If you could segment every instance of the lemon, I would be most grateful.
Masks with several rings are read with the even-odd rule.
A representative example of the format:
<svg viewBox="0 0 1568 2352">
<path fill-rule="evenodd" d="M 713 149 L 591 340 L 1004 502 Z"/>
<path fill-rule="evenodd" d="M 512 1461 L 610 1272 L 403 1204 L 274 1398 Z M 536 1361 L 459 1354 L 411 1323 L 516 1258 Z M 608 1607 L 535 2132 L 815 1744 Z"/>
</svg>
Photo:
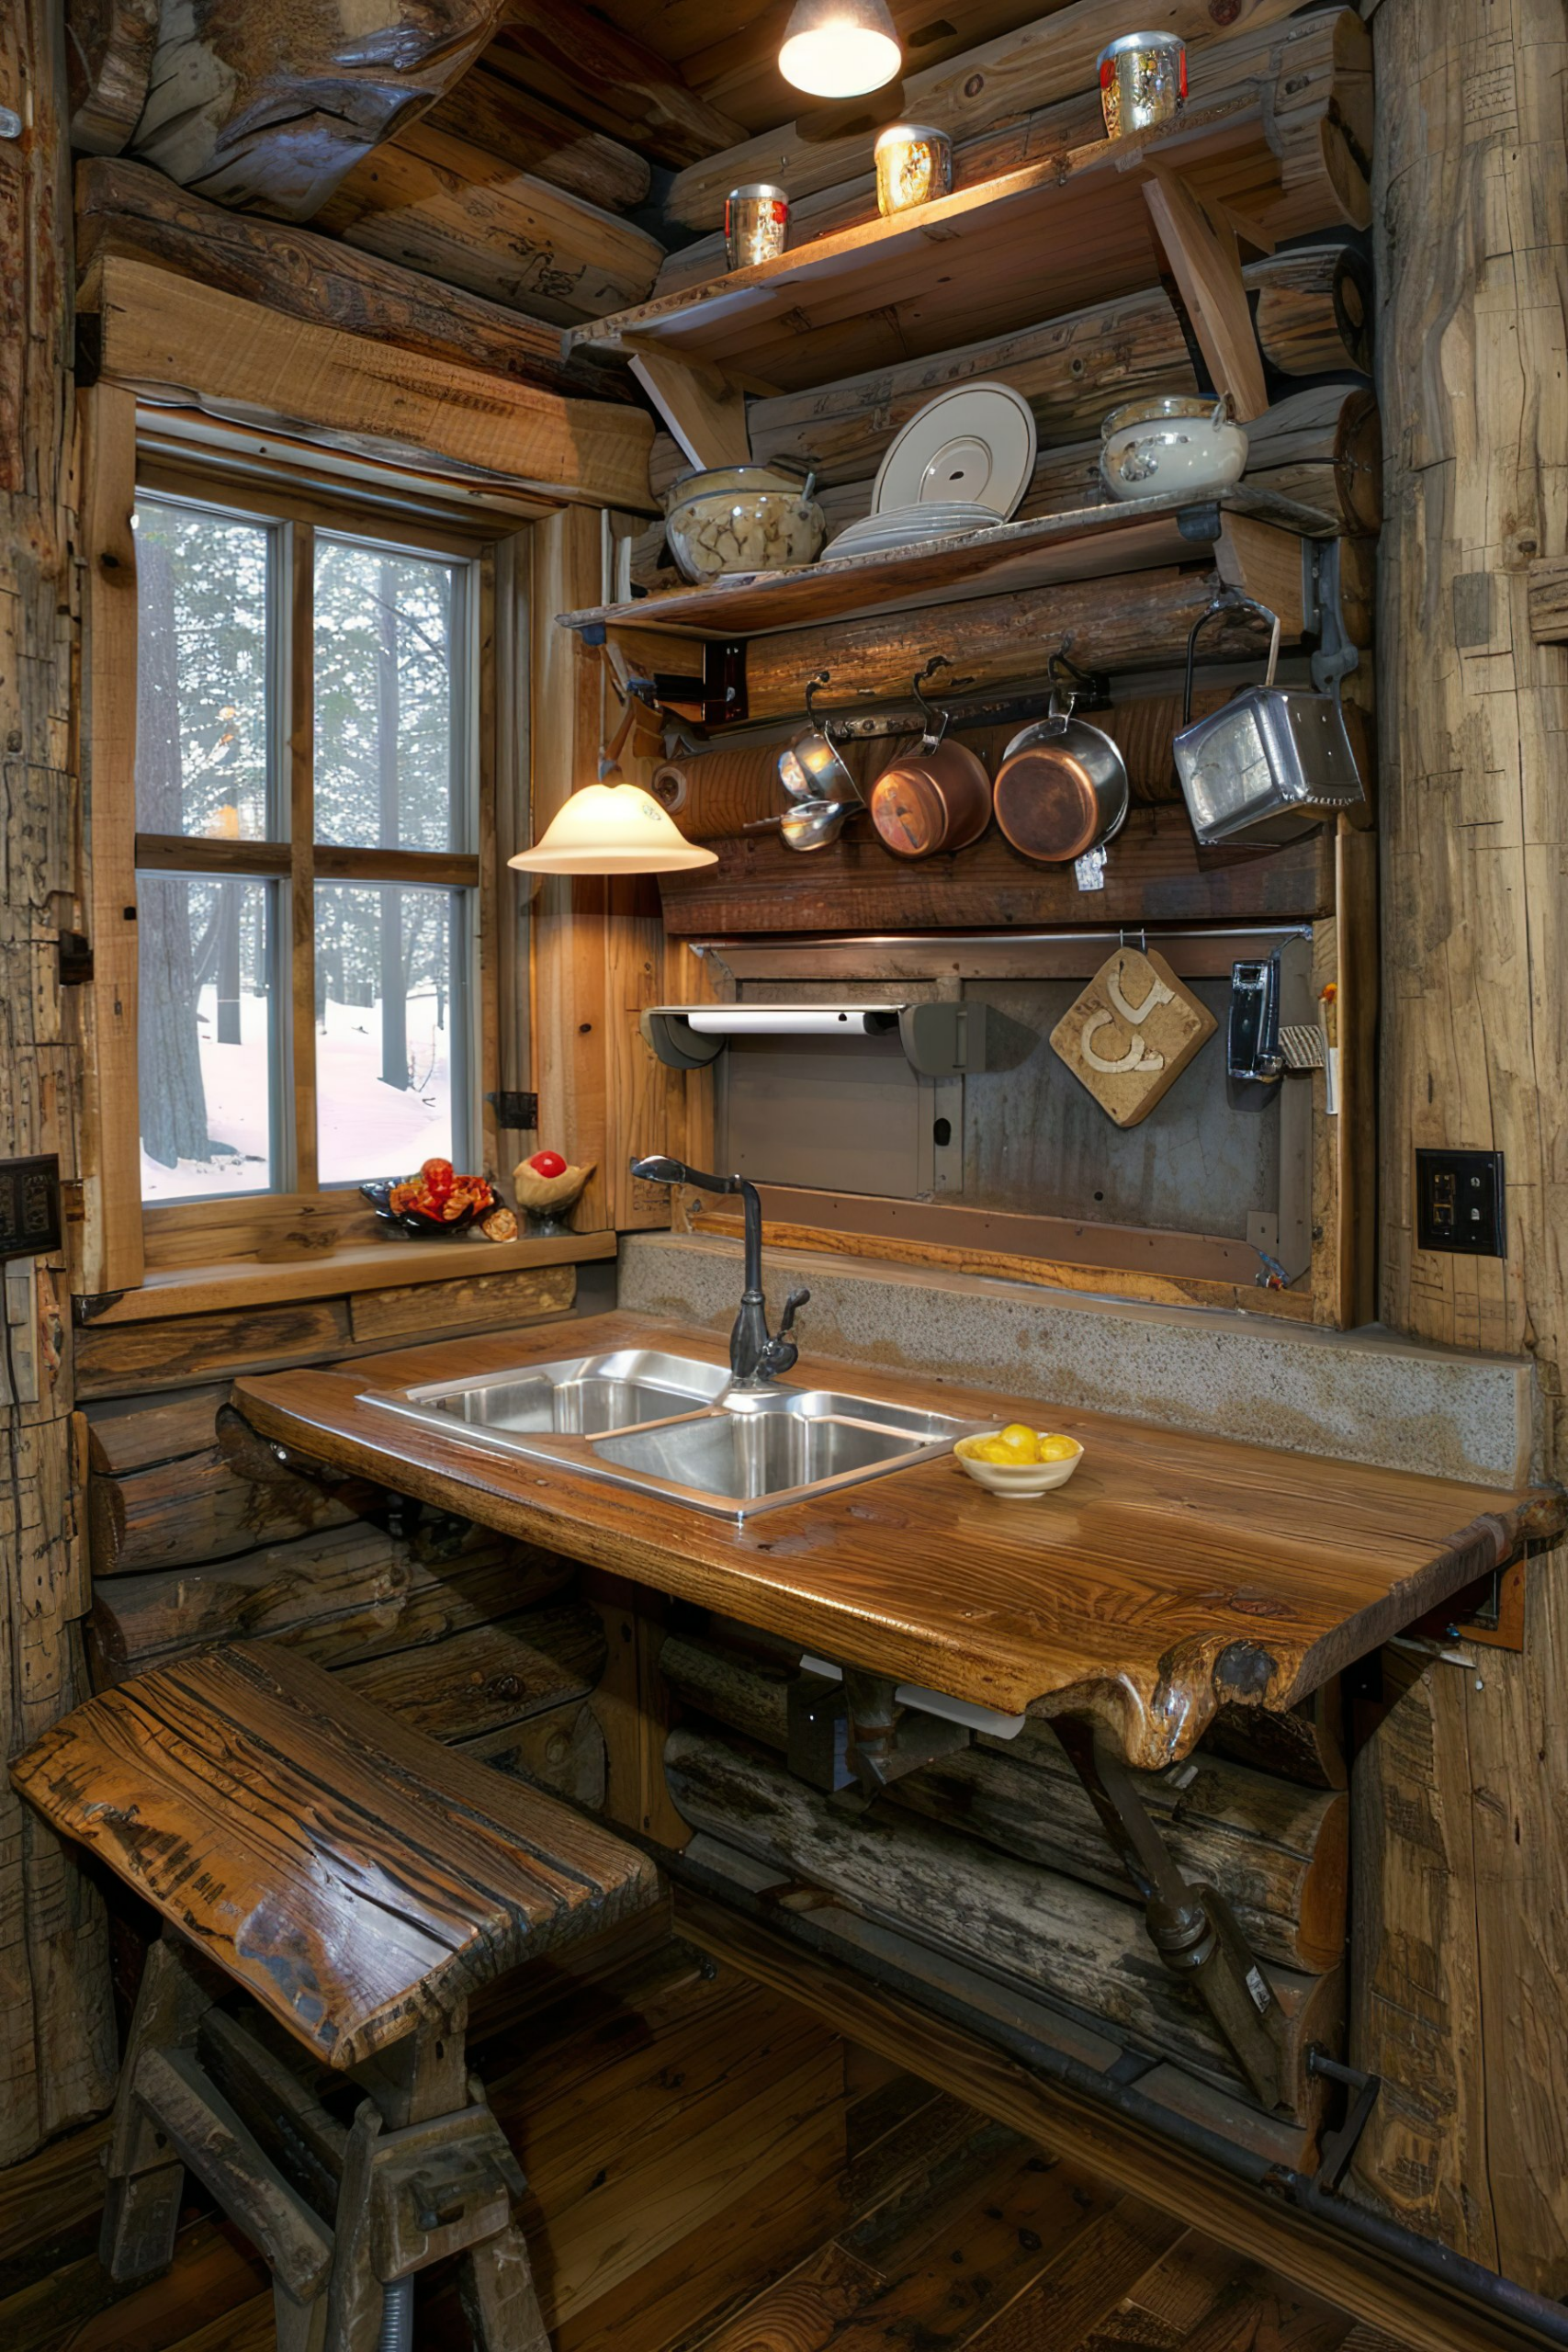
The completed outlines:
<svg viewBox="0 0 1568 2352">
<path fill-rule="evenodd" d="M 1024 1464 L 1036 1463 L 1040 1458 L 1036 1433 L 1025 1425 L 1016 1423 L 1007 1426 L 993 1442 L 1008 1450 L 1009 1458 Z"/>
<path fill-rule="evenodd" d="M 1056 1462 L 1072 1458 L 1078 1451 L 1077 1443 L 1069 1437 L 1060 1434 L 1049 1434 L 1039 1440 L 1039 1459 L 1043 1462 Z"/>
<path fill-rule="evenodd" d="M 973 1457 L 998 1465 L 1016 1466 L 1019 1457 L 1012 1448 L 998 1438 L 979 1441 L 971 1449 Z"/>
</svg>

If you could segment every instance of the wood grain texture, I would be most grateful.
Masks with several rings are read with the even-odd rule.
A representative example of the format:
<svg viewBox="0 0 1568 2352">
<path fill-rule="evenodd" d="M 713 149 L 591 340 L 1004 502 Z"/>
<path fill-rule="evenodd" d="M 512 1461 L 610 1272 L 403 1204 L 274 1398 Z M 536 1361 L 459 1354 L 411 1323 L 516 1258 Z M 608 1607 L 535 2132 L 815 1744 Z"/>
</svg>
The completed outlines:
<svg viewBox="0 0 1568 2352">
<path fill-rule="evenodd" d="M 652 424 L 632 409 L 604 401 L 581 401 L 304 319 L 293 319 L 130 258 L 106 254 L 92 266 L 83 300 L 101 323 L 101 366 L 106 379 L 243 423 L 274 424 L 360 452 L 433 456 L 464 469 L 632 509 L 647 505 L 646 465 Z"/>
<path fill-rule="evenodd" d="M 1560 1073 L 1568 1057 L 1568 963 L 1562 947 L 1564 821 L 1559 730 L 1568 657 L 1531 631 L 1531 565 L 1568 553 L 1568 482 L 1537 459 L 1562 408 L 1568 152 L 1561 110 L 1546 94 L 1568 65 L 1568 27 L 1544 0 L 1483 9 L 1469 0 L 1384 0 L 1372 22 L 1381 113 L 1376 175 L 1377 365 L 1385 400 L 1399 399 L 1402 422 L 1390 440 L 1380 615 L 1384 1001 L 1381 1062 L 1380 1272 L 1383 1319 L 1432 1340 L 1505 1351 L 1528 1342 L 1540 1372 L 1548 1464 L 1568 1460 L 1568 1284 L 1563 1263 Z M 1484 1752 L 1451 1787 L 1461 1858 L 1468 1825 L 1474 1859 L 1455 1896 L 1474 1910 L 1479 1997 L 1445 2020 L 1428 2079 L 1472 2078 L 1477 2014 L 1483 2019 L 1485 2162 L 1504 2268 L 1555 2297 L 1568 2289 L 1562 2221 L 1552 2186 L 1568 2177 L 1568 2118 L 1540 2101 L 1533 2077 L 1543 2036 L 1561 2039 L 1568 2016 L 1561 1953 L 1559 1871 L 1540 1824 L 1564 1804 L 1568 1762 L 1542 1709 L 1542 1690 L 1562 1677 L 1565 1638 L 1556 1598 L 1534 1621 L 1545 1644 L 1538 1660 L 1489 1654 L 1465 1700 L 1483 1714 Z M 1421 1251 L 1415 1221 L 1415 1148 L 1458 1140 L 1506 1154 L 1507 1257 L 1470 1261 Z M 1426 1900 L 1398 1820 L 1388 1823 L 1385 1887 L 1375 1850 L 1362 1864 L 1371 1900 L 1395 1919 Z M 1468 2100 L 1447 2117 L 1438 2173 L 1450 2182 L 1473 2171 L 1472 2108 Z M 1462 88 L 1458 61 L 1485 57 L 1485 98 Z M 1553 1557 L 1545 1577 L 1560 1591 L 1562 1562 Z"/>
<path fill-rule="evenodd" d="M 515 167 L 604 209 L 629 210 L 642 204 L 649 194 L 652 174 L 649 160 L 634 149 L 594 130 L 537 96 L 526 84 L 526 64 L 503 47 L 491 47 L 481 64 L 469 69 L 423 119 L 433 129 L 444 130 L 511 163 Z M 508 60 L 520 68 L 520 76 L 506 74 Z"/>
<path fill-rule="evenodd" d="M 1076 2 L 904 81 L 902 102 L 910 119 L 933 124 L 958 141 L 1013 115 L 1094 87 L 1099 51 L 1120 32 L 1150 27 L 1198 40 L 1213 31 L 1213 17 L 1201 0 L 1161 0 L 1153 12 L 1096 0 Z M 864 170 L 863 136 L 810 139 L 771 132 L 680 173 L 670 193 L 671 216 L 698 229 L 718 226 L 728 188 L 750 179 L 777 179 L 796 198 Z M 1290 15 L 1289 0 L 1243 0 L 1226 28 L 1231 38 Z"/>
<path fill-rule="evenodd" d="M 531 91 L 628 143 L 664 165 L 680 166 L 729 146 L 739 127 L 693 90 L 679 69 L 629 33 L 623 33 L 576 0 L 507 0 L 491 57 L 516 61 L 513 70 Z"/>
<path fill-rule="evenodd" d="M 766 1514 L 739 1529 L 650 1497 L 473 1452 L 359 1401 L 367 1368 L 286 1374 L 238 1383 L 236 1405 L 263 1434 L 537 1543 L 773 1632 L 823 1655 L 1010 1711 L 1089 1712 L 1108 1723 L 1132 1762 L 1156 1770 L 1187 1753 L 1223 1702 L 1283 1710 L 1514 1549 L 1526 1532 L 1548 1533 L 1562 1523 L 1563 1498 L 1556 1490 L 1517 1495 L 1177 1433 L 1032 1400 L 942 1387 L 943 1408 L 990 1423 L 1019 1417 L 1081 1437 L 1089 1457 L 1051 1510 L 1010 1512 L 944 1458 L 835 1496 Z M 374 1382 L 388 1388 L 543 1357 L 553 1342 L 516 1336 L 413 1351 L 377 1363 Z M 705 1335 L 615 1316 L 575 1327 L 581 1347 L 644 1343 L 720 1360 Z M 875 1372 L 854 1374 L 864 1394 L 913 1398 L 930 1392 Z M 834 1386 L 845 1374 L 806 1359 L 799 1377 Z M 953 1584 L 953 1559 L 968 1563 L 963 1592 Z"/>
<path fill-rule="evenodd" d="M 83 272 L 101 250 L 138 258 L 289 315 L 380 339 L 428 357 L 475 368 L 546 389 L 615 397 L 621 387 L 609 371 L 572 369 L 562 360 L 558 334 L 548 325 L 453 287 L 436 288 L 418 273 L 307 230 L 231 211 L 188 193 L 143 165 L 122 161 L 83 161 L 76 172 L 77 268 Z"/>
<path fill-rule="evenodd" d="M 158 31 L 159 0 L 71 0 L 65 11 L 65 56 L 70 144 L 77 153 L 110 155 L 119 153 L 131 136 L 145 103 Z"/>
<path fill-rule="evenodd" d="M 294 220 L 310 218 L 357 158 L 444 92 L 482 49 L 500 12 L 500 0 L 372 0 L 347 20 L 333 0 L 295 0 L 284 35 L 260 19 L 246 0 L 207 0 L 198 14 L 173 0 L 162 0 L 147 98 L 132 136 L 133 152 L 175 181 L 232 208 Z"/>
<path fill-rule="evenodd" d="M 402 1653 L 343 1668 L 339 1679 L 432 1738 L 460 1745 L 501 1733 L 537 1714 L 589 1696 L 604 1669 L 606 1645 L 597 1613 L 579 1603 L 517 1613 L 452 1635 L 434 1648 Z"/>
<path fill-rule="evenodd" d="M 149 1673 L 78 1708 L 13 1766 L 15 1783 L 64 1834 L 81 1838 L 296 2036 L 337 2069 L 355 2064 L 466 2000 L 468 1993 L 529 1956 L 631 1914 L 658 1898 L 657 1874 L 645 1858 L 563 1807 L 423 1738 L 299 1658 L 246 1643 Z M 130 1802 L 107 1801 L 118 1781 Z"/>
</svg>

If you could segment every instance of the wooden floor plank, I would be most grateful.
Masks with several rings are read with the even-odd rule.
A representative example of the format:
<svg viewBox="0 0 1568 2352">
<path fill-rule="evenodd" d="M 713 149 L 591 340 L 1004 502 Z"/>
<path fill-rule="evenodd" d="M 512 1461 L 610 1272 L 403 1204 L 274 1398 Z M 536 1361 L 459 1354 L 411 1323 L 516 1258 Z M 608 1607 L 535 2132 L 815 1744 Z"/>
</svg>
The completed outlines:
<svg viewBox="0 0 1568 2352">
<path fill-rule="evenodd" d="M 994 2325 L 984 2329 L 973 2339 L 976 2352 L 1076 2352 L 1087 2335 L 1111 2313 L 1142 2277 L 1159 2263 L 1182 2233 L 1182 2225 L 1153 2208 L 1125 2197 L 1074 2239 L 1026 2297 Z"/>
</svg>

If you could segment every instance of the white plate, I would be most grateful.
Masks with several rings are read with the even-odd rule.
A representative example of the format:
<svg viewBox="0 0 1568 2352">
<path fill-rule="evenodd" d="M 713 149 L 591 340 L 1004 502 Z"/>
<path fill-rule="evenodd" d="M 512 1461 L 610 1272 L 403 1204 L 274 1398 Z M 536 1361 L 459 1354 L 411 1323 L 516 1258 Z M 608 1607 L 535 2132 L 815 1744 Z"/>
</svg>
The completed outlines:
<svg viewBox="0 0 1568 2352">
<path fill-rule="evenodd" d="M 960 385 L 938 395 L 911 419 L 886 450 L 874 484 L 873 508 L 880 515 L 900 507 L 929 503 L 979 503 L 1003 520 L 1011 517 L 1028 488 L 1035 462 L 1037 439 L 1033 413 L 1023 397 L 1004 382 Z"/>
<path fill-rule="evenodd" d="M 936 538 L 997 527 L 1003 519 L 991 509 L 978 504 L 957 507 L 919 507 L 886 515 L 871 515 L 844 528 L 824 551 L 823 560 L 888 551 Z"/>
</svg>

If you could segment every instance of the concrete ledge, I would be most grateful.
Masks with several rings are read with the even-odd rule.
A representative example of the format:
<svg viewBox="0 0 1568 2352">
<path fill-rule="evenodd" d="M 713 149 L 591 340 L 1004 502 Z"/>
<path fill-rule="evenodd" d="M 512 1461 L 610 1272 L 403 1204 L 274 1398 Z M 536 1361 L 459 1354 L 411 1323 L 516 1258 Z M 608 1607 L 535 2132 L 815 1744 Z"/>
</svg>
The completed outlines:
<svg viewBox="0 0 1568 2352">
<path fill-rule="evenodd" d="M 815 1253 L 768 1253 L 768 1289 L 774 1314 L 787 1288 L 807 1283 L 813 1292 L 798 1332 L 807 1352 L 901 1373 L 954 1380 L 1280 1448 L 1511 1488 L 1538 1475 L 1538 1407 L 1533 1363 L 1424 1346 L 1377 1329 L 1348 1334 L 1205 1309 L 1155 1306 Z M 728 1333 L 741 1290 L 739 1245 L 712 1237 L 655 1234 L 623 1238 L 617 1299 L 622 1307 Z"/>
</svg>

